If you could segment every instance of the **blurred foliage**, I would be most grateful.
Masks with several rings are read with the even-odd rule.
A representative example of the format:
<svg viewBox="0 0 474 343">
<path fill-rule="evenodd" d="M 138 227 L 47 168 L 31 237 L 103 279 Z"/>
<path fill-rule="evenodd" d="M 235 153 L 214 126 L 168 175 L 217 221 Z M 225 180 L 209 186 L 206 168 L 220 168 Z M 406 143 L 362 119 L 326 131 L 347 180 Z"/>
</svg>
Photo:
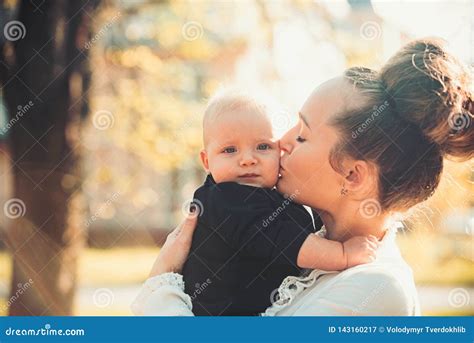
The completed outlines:
<svg viewBox="0 0 474 343">
<path fill-rule="evenodd" d="M 166 3 L 112 3 L 105 6 L 94 23 L 100 36 L 92 45 L 91 63 L 94 67 L 93 85 L 91 92 L 91 118 L 82 132 L 83 155 L 85 175 L 84 190 L 90 204 L 89 211 L 91 215 L 99 211 L 99 217 L 105 221 L 114 218 L 125 226 L 134 225 L 164 227 L 172 225 L 181 214 L 179 210 L 184 200 L 192 196 L 192 191 L 202 182 L 204 174 L 198 159 L 198 153 L 201 148 L 201 121 L 205 100 L 217 86 L 222 72 L 231 72 L 234 59 L 244 47 L 245 39 L 227 30 L 212 30 L 212 26 L 203 27 L 200 23 L 218 21 L 217 29 L 225 22 L 225 15 L 230 16 L 229 7 L 216 12 L 211 3 L 203 2 L 200 6 L 192 7 L 183 2 Z M 154 216 L 146 211 L 159 204 Z M 105 120 L 102 127 L 102 131 L 97 129 L 98 120 Z M 144 212 L 143 219 L 135 221 L 136 216 Z M 113 202 L 106 201 L 118 193 Z M 219 63 L 212 63 L 217 58 Z"/>
<path fill-rule="evenodd" d="M 91 64 L 94 68 L 91 96 L 91 118 L 82 132 L 83 155 L 85 176 L 84 189 L 91 215 L 98 212 L 101 220 L 93 225 L 116 226 L 119 222 L 123 227 L 142 225 L 169 229 L 181 218 L 180 205 L 192 196 L 193 191 L 203 181 L 204 173 L 197 156 L 201 146 L 201 119 L 206 100 L 219 85 L 232 82 L 243 75 L 253 75 L 252 83 L 259 83 L 277 94 L 289 93 L 295 75 L 287 75 L 278 65 L 278 48 L 276 43 L 283 24 L 293 30 L 294 22 L 306 31 L 307 37 L 297 30 L 291 33 L 302 35 L 301 40 L 310 39 L 305 50 L 309 56 L 319 56 L 320 61 L 305 60 L 305 56 L 292 56 L 285 64 L 330 63 L 342 56 L 345 67 L 360 64 L 377 68 L 383 63 L 384 36 L 373 40 L 362 39 L 358 29 L 362 22 L 375 21 L 389 33 L 387 25 L 368 7 L 365 12 L 353 11 L 344 19 L 334 16 L 323 3 L 311 3 L 304 1 L 292 1 L 284 3 L 271 3 L 260 1 L 244 3 L 232 2 L 218 3 L 203 1 L 197 5 L 187 1 L 171 2 L 107 2 L 93 22 L 98 38 L 91 45 Z M 474 187 L 472 182 L 473 164 L 447 163 L 441 185 L 433 198 L 412 210 L 406 223 L 410 231 L 419 230 L 444 230 L 449 225 L 444 218 L 453 213 L 472 219 Z M 299 75 L 304 99 L 303 80 L 312 87 L 325 78 L 324 66 Z M 98 130 L 92 123 L 101 112 L 111 113 L 106 129 Z M 472 224 L 461 224 L 469 226 L 460 231 L 472 231 Z M 245 62 L 245 71 L 239 63 L 242 58 Z"/>
</svg>

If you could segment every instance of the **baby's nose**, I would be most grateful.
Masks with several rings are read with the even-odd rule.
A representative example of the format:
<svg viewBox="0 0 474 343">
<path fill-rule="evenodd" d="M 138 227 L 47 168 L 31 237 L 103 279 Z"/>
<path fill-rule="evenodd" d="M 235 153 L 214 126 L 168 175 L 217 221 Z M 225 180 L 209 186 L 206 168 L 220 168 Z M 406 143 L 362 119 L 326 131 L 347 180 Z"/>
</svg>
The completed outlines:
<svg viewBox="0 0 474 343">
<path fill-rule="evenodd" d="M 240 165 L 243 166 L 255 165 L 257 162 L 256 158 L 251 154 L 247 154 L 243 156 L 240 162 Z"/>
</svg>

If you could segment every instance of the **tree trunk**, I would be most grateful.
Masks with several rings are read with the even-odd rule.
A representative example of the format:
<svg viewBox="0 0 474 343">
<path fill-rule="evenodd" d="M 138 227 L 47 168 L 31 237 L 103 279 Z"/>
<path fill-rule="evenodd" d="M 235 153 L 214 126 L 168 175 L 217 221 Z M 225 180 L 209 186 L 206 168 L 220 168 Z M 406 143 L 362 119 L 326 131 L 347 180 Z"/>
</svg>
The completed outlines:
<svg viewBox="0 0 474 343">
<path fill-rule="evenodd" d="M 88 63 L 88 50 L 83 46 L 91 36 L 91 19 L 99 1 L 73 1 L 49 0 L 37 5 L 34 1 L 21 1 L 17 20 L 24 25 L 24 38 L 7 40 L 2 47 L 2 85 L 11 124 L 8 133 L 11 147 L 14 184 L 14 196 L 5 207 L 5 213 L 10 219 L 7 231 L 7 244 L 13 256 L 13 275 L 11 285 L 11 296 L 8 303 L 10 315 L 71 315 L 73 311 L 78 256 L 84 237 L 80 219 L 80 175 L 77 164 L 78 150 L 77 125 L 87 112 L 86 96 L 90 78 L 90 69 Z"/>
</svg>

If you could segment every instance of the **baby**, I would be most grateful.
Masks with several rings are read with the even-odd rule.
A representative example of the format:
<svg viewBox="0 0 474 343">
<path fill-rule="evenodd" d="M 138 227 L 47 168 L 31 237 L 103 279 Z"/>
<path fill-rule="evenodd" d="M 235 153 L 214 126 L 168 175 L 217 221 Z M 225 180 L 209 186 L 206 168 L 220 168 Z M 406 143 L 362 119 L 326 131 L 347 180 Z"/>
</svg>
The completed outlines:
<svg viewBox="0 0 474 343">
<path fill-rule="evenodd" d="M 227 91 L 211 99 L 204 114 L 203 127 L 204 148 L 199 155 L 208 174 L 204 184 L 194 193 L 194 201 L 198 204 L 199 216 L 189 257 L 183 269 L 186 293 L 192 297 L 194 315 L 258 315 L 271 305 L 271 296 L 286 276 L 301 274 L 303 268 L 330 270 L 342 270 L 352 266 L 370 261 L 374 253 L 365 243 L 376 239 L 372 237 L 355 237 L 343 243 L 328 240 L 316 235 L 311 215 L 304 207 L 292 202 L 292 197 L 286 198 L 273 189 L 278 180 L 280 151 L 278 141 L 274 139 L 271 124 L 264 106 L 248 96 L 239 93 Z M 317 230 L 322 224 L 317 217 Z"/>
</svg>

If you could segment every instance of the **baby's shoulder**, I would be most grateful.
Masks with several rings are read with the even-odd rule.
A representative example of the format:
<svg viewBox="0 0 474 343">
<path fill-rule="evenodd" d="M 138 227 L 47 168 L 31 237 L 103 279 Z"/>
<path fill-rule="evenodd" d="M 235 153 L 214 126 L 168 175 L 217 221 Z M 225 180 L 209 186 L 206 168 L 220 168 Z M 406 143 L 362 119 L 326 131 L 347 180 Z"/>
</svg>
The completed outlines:
<svg viewBox="0 0 474 343">
<path fill-rule="evenodd" d="M 236 204 L 249 205 L 258 203 L 271 205 L 275 195 L 271 189 L 256 187 L 241 184 L 234 182 L 223 182 L 217 184 L 209 185 L 205 185 L 196 190 L 195 197 L 200 200 L 210 201 L 217 205 Z"/>
</svg>

